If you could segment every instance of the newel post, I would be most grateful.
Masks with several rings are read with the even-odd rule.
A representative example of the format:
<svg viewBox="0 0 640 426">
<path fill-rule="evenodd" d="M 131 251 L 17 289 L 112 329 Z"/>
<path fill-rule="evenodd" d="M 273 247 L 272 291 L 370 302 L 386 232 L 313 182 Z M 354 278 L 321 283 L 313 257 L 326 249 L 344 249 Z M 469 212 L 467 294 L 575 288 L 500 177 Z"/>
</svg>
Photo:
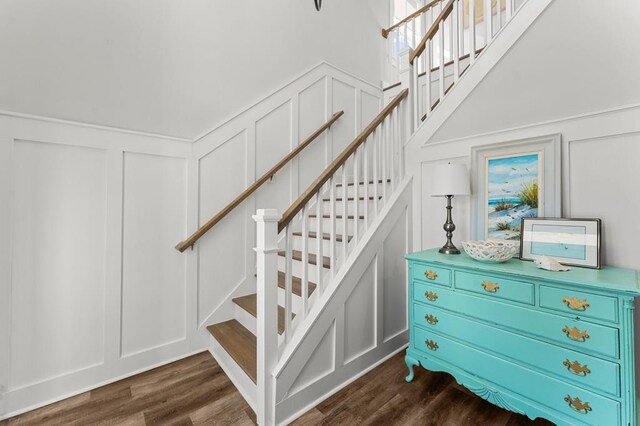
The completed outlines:
<svg viewBox="0 0 640 426">
<path fill-rule="evenodd" d="M 277 229 L 280 217 L 276 209 L 259 209 L 253 217 L 257 225 L 256 241 L 257 267 L 257 398 L 256 403 L 258 424 L 268 426 L 275 425 L 275 378 L 272 374 L 276 365 L 278 350 L 277 317 L 278 309 L 277 293 L 278 289 L 277 280 L 278 276 L 277 259 L 278 248 L 277 243 L 278 233 Z"/>
</svg>

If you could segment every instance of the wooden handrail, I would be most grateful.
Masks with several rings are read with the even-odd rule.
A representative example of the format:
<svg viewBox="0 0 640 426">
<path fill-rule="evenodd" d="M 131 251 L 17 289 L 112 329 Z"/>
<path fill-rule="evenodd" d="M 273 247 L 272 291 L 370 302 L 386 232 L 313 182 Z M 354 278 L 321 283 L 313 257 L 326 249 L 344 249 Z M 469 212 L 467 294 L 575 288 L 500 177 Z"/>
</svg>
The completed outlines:
<svg viewBox="0 0 640 426">
<path fill-rule="evenodd" d="M 243 201 L 256 191 L 259 187 L 271 178 L 290 161 L 295 157 L 328 128 L 340 117 L 345 113 L 341 110 L 333 114 L 331 118 L 280 161 L 255 182 L 246 189 L 221 211 L 203 225 L 188 238 L 178 244 L 175 248 L 181 252 L 194 245 L 194 243 L 236 207 Z"/>
<path fill-rule="evenodd" d="M 419 16 L 429 10 L 430 8 L 444 0 L 433 0 L 433 1 L 424 6 L 413 13 L 409 15 L 395 24 L 386 29 L 382 29 L 382 37 L 387 38 L 389 33 L 395 29 L 399 27 L 405 23 L 410 21 L 416 17 Z"/>
<path fill-rule="evenodd" d="M 347 160 L 367 138 L 401 102 L 408 95 L 409 89 L 405 89 L 397 95 L 370 123 L 340 154 L 307 189 L 284 213 L 278 224 L 278 232 L 281 232 L 291 221 L 295 216 Z"/>
<path fill-rule="evenodd" d="M 449 0 L 443 7 L 439 15 L 438 15 L 429 29 L 415 48 L 415 50 L 410 54 L 409 61 L 412 65 L 416 57 L 420 56 L 425 49 L 427 42 L 433 38 L 437 32 L 439 27 L 440 22 L 443 22 L 451 13 L 453 9 L 453 5 L 455 0 Z"/>
</svg>

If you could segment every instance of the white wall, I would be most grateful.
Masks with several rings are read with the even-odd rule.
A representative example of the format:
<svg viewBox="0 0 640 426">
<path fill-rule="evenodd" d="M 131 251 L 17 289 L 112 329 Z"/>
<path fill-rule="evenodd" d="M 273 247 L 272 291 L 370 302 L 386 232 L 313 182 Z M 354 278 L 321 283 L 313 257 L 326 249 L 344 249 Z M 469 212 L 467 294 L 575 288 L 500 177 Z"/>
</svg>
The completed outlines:
<svg viewBox="0 0 640 426">
<path fill-rule="evenodd" d="M 637 184 L 640 180 L 640 170 L 635 166 L 640 154 L 640 105 L 556 120 L 486 135 L 477 135 L 454 141 L 427 144 L 421 149 L 420 170 L 420 180 L 423 188 L 428 185 L 433 164 L 449 161 L 470 165 L 470 147 L 560 133 L 562 140 L 562 195 L 563 217 L 595 217 L 603 219 L 603 263 L 607 265 L 640 269 L 640 260 L 637 249 L 637 242 L 640 237 L 640 228 L 637 224 L 637 210 L 640 206 L 640 198 L 637 194 Z M 441 228 L 445 218 L 444 200 L 423 195 L 416 223 L 423 229 L 417 231 L 414 249 L 422 249 L 444 244 L 444 232 Z M 470 197 L 455 197 L 454 202 L 454 221 L 457 226 L 454 237 L 455 244 L 470 237 Z"/>
<path fill-rule="evenodd" d="M 285 208 L 381 109 L 381 90 L 323 62 L 241 114 L 195 142 L 0 113 L 0 391 L 0 418 L 47 403 L 206 348 L 208 334 L 202 331 L 206 325 L 233 317 L 231 296 L 255 292 L 255 226 L 251 216 L 257 208 Z M 345 112 L 329 131 L 317 139 L 302 158 L 276 175 L 275 182 L 265 185 L 196 244 L 195 249 L 180 253 L 173 247 L 221 209 L 255 179 L 324 122 L 338 109 Z"/>
<path fill-rule="evenodd" d="M 640 16 L 640 2 L 629 0 L 615 1 L 615 7 L 605 7 L 596 1 L 563 0 L 552 2 L 511 49 L 482 81 L 430 139 L 432 141 L 442 141 L 506 129 L 640 102 L 640 81 L 634 71 L 640 67 L 640 46 L 636 29 Z"/>
<path fill-rule="evenodd" d="M 380 31 L 389 21 L 389 0 L 324 1 L 321 13 L 316 11 L 311 0 L 244 1 L 100 0 L 3 0 L 0 4 L 0 110 L 11 111 L 189 138 L 194 138 L 235 115 L 319 62 L 326 61 L 378 85 L 382 79 L 384 47 Z"/>
</svg>

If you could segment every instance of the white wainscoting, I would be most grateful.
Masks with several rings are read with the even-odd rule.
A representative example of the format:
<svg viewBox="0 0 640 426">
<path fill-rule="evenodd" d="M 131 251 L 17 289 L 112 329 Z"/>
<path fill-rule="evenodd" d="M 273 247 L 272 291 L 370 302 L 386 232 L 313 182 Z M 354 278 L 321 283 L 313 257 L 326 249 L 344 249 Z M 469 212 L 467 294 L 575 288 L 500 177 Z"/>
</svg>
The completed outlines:
<svg viewBox="0 0 640 426">
<path fill-rule="evenodd" d="M 207 349 L 208 336 L 203 326 L 233 317 L 232 296 L 254 292 L 255 280 L 255 227 L 250 215 L 258 208 L 277 208 L 282 212 L 381 108 L 382 90 L 324 62 L 224 124 L 193 141 L 8 113 L 0 113 L 0 393 L 0 419 L 8 417 L 189 355 Z M 173 247 L 221 209 L 259 176 L 340 108 L 346 114 L 305 153 L 214 228 L 191 249 L 181 254 Z"/>
<path fill-rule="evenodd" d="M 299 416 L 405 347 L 408 341 L 407 322 L 407 269 L 403 255 L 411 249 L 411 213 L 412 195 L 411 180 L 406 180 L 402 185 L 396 199 L 389 202 L 367 233 L 372 233 L 372 237 L 354 258 L 354 262 L 336 278 L 336 284 L 324 292 L 321 302 L 316 304 L 302 326 L 309 331 L 293 342 L 276 369 L 277 424 L 286 424 Z"/>
</svg>

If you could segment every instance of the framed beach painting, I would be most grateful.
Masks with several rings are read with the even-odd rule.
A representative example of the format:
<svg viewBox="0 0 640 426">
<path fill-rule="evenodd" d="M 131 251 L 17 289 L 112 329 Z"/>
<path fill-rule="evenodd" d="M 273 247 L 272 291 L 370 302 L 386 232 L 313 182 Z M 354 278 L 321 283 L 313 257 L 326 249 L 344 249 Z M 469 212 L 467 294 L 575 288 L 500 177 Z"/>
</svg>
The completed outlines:
<svg viewBox="0 0 640 426">
<path fill-rule="evenodd" d="M 472 186 L 471 221 L 473 238 L 480 240 L 492 240 L 502 242 L 509 242 L 519 247 L 521 235 L 521 223 L 523 218 L 534 218 L 548 216 L 561 217 L 561 189 L 560 134 L 475 147 L 471 150 Z"/>
</svg>

